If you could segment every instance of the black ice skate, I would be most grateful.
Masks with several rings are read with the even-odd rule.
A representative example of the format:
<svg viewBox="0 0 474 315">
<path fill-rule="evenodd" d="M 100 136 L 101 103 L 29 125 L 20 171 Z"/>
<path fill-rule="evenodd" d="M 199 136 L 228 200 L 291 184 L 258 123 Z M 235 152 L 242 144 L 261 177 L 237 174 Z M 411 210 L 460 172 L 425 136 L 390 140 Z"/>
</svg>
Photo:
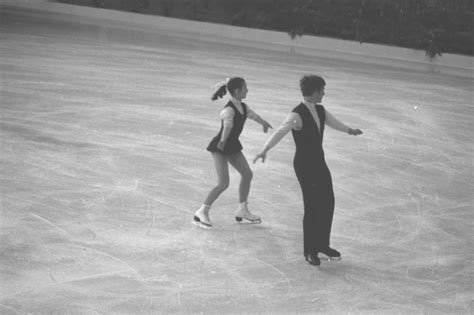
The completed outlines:
<svg viewBox="0 0 474 315">
<path fill-rule="evenodd" d="M 316 266 L 320 266 L 320 259 L 319 259 L 317 254 L 305 254 L 305 258 L 307 262 L 311 265 Z"/>
<path fill-rule="evenodd" d="M 337 261 L 342 259 L 341 256 L 341 255 L 338 251 L 333 249 L 329 247 L 327 247 L 327 248 L 319 250 L 319 254 L 324 254 L 322 255 L 318 255 L 319 259 L 321 259 L 329 261 Z"/>
</svg>

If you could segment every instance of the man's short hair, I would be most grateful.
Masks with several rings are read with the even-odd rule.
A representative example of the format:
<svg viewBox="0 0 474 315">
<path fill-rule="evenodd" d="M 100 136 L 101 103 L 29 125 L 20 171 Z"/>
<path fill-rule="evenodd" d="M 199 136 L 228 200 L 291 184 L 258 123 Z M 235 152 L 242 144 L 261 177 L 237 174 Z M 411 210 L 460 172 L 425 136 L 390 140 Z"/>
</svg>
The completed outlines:
<svg viewBox="0 0 474 315">
<path fill-rule="evenodd" d="M 325 80 L 321 77 L 316 75 L 308 75 L 301 78 L 300 83 L 300 88 L 303 96 L 310 96 L 316 91 L 320 91 L 326 84 Z"/>
</svg>

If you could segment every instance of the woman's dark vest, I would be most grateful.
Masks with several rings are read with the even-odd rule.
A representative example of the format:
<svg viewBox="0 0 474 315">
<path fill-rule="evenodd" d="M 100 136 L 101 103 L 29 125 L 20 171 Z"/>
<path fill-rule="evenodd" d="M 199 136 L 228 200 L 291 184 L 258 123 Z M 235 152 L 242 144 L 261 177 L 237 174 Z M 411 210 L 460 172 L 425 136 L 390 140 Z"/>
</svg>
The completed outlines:
<svg viewBox="0 0 474 315">
<path fill-rule="evenodd" d="M 245 103 L 241 103 L 243 111 L 243 114 L 241 114 L 234 104 L 230 100 L 225 107 L 232 107 L 234 114 L 233 121 L 233 125 L 225 146 L 224 151 L 219 150 L 217 147 L 217 143 L 220 141 L 223 130 L 224 125 L 221 119 L 221 127 L 218 135 L 214 137 L 208 145 L 207 150 L 211 152 L 217 152 L 225 154 L 231 154 L 235 153 L 240 152 L 243 148 L 239 140 L 239 137 L 243 129 L 247 116 L 247 106 Z"/>
</svg>

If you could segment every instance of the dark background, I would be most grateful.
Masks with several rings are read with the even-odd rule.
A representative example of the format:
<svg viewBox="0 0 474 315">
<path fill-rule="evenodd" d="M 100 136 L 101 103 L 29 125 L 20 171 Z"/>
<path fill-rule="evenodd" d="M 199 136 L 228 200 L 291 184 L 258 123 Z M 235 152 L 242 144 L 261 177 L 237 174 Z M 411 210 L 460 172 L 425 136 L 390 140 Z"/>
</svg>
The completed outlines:
<svg viewBox="0 0 474 315">
<path fill-rule="evenodd" d="M 474 17 L 472 0 L 62 0 L 58 2 L 121 10 L 148 14 L 226 24 L 286 32 L 292 37 L 311 35 L 353 40 L 363 43 L 376 43 L 425 50 L 428 55 L 433 58 L 444 53 L 474 55 Z"/>
</svg>

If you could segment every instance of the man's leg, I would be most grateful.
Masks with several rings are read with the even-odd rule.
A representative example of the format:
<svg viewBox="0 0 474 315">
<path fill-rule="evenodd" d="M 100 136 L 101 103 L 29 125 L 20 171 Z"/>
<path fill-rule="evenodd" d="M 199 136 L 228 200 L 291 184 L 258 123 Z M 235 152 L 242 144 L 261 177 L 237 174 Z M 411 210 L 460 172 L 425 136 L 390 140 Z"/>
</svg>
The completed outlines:
<svg viewBox="0 0 474 315">
<path fill-rule="evenodd" d="M 319 249 L 323 249 L 330 246 L 330 237 L 333 218 L 335 204 L 335 200 L 333 188 L 331 175 L 328 168 L 321 177 L 320 190 L 316 193 L 318 201 L 318 211 L 320 214 L 320 219 L 318 223 L 318 231 Z"/>
<path fill-rule="evenodd" d="M 301 188 L 302 188 L 304 207 L 303 227 L 304 241 L 304 253 L 307 254 L 317 253 L 318 247 L 318 235 L 317 231 L 318 227 L 318 217 L 319 215 L 317 210 L 315 197 L 314 194 L 314 186 L 309 183 L 303 183 Z"/>
<path fill-rule="evenodd" d="M 325 188 L 321 192 L 319 198 L 321 207 L 319 208 L 320 214 L 319 232 L 318 239 L 320 240 L 319 247 L 318 251 L 326 256 L 327 260 L 337 260 L 341 259 L 341 255 L 338 251 L 331 248 L 330 245 L 330 240 L 331 230 L 334 212 L 335 200 L 331 176 L 328 169 L 327 175 L 327 179 L 325 184 Z"/>
<path fill-rule="evenodd" d="M 307 262 L 313 265 L 318 266 L 320 265 L 320 261 L 318 257 L 318 251 L 319 247 L 318 240 L 318 229 L 319 215 L 318 210 L 316 206 L 316 202 L 314 192 L 314 186 L 310 184 L 307 184 L 302 187 L 303 193 L 304 205 L 305 203 L 304 212 L 303 224 L 304 244 L 304 254 Z"/>
</svg>

